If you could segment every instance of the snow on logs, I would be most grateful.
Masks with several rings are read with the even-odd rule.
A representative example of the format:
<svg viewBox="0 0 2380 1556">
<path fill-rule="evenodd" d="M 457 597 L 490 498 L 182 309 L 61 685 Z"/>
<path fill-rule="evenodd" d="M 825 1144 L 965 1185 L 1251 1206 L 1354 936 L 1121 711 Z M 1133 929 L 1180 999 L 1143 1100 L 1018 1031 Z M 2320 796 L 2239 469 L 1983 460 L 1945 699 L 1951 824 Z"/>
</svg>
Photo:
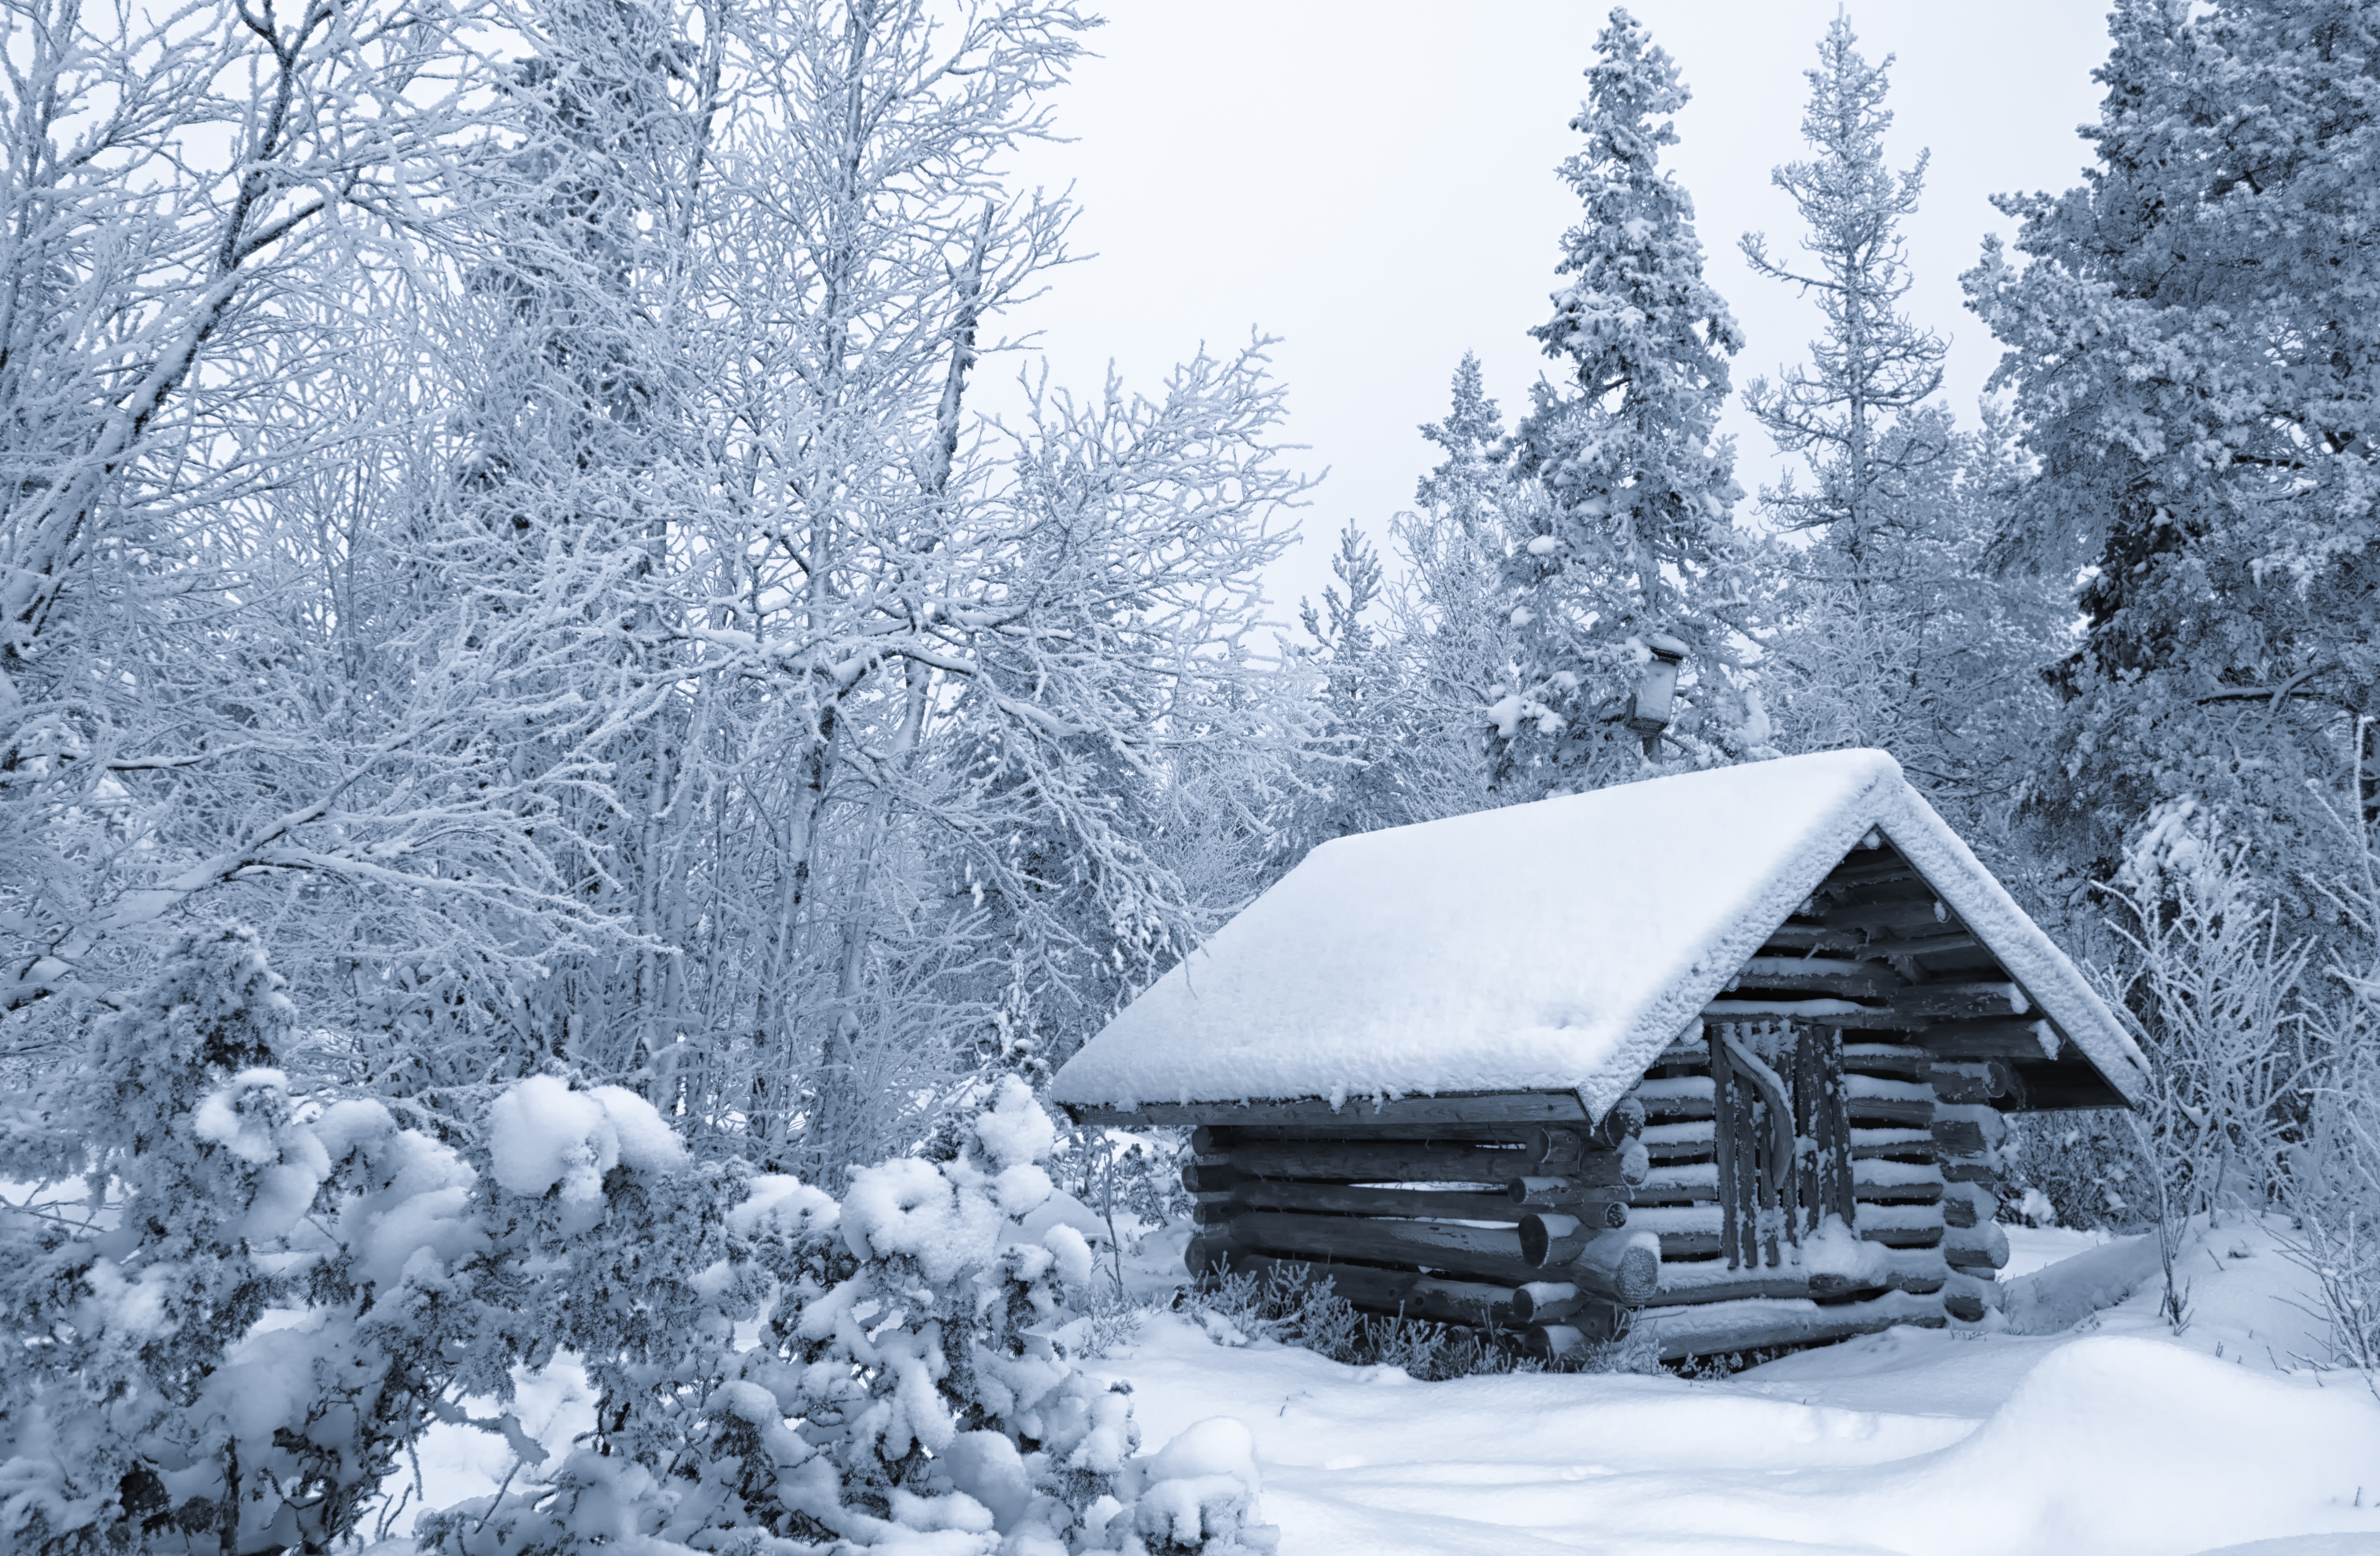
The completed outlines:
<svg viewBox="0 0 2380 1556">
<path fill-rule="evenodd" d="M 1857 1117 L 1850 1139 L 1859 1234 L 1884 1263 L 1856 1275 L 1720 1267 L 1710 1120 L 1674 1116 L 1697 1089 L 1678 1049 L 1619 1115 L 1618 1149 L 1589 1139 L 1584 1127 L 1444 1126 L 1427 1137 L 1400 1140 L 1318 1137 L 1275 1126 L 1206 1126 L 1193 1136 L 1199 1160 L 1183 1173 L 1199 1204 L 1189 1259 L 1195 1270 L 1307 1265 L 1359 1309 L 1514 1331 L 1540 1355 L 1608 1340 L 1623 1331 L 1632 1309 L 1647 1316 L 1740 1303 L 1789 1304 L 1797 1313 L 1779 1327 L 1815 1340 L 1884 1326 L 1880 1299 L 1893 1296 L 1894 1321 L 1924 1321 L 1905 1304 L 1924 1298 L 1957 1319 L 1980 1319 L 1998 1299 L 1992 1271 L 2008 1255 L 1992 1218 L 1998 1145 L 2006 1126 L 1988 1104 L 1922 1101 L 1919 1092 L 1964 1098 L 1992 1082 L 1987 1065 L 1947 1066 L 1914 1046 L 1848 1044 L 1846 1100 Z M 1705 1340 L 1665 1336 L 1664 1352 Z"/>
<path fill-rule="evenodd" d="M 1645 1104 L 1648 1128 L 1685 1121 L 1707 1122 L 1715 1115 L 1713 1082 L 1707 1074 L 1654 1078 L 1641 1083 L 1633 1095 Z M 1847 1108 L 1852 1124 L 1923 1127 L 1932 1124 L 1935 1104 L 1930 1092 L 1919 1087 L 1903 1095 L 1864 1094 L 1855 1090 L 1846 1097 Z"/>
<path fill-rule="evenodd" d="M 1193 1141 L 1203 1166 L 1208 1157 L 1250 1177 L 1353 1183 L 1478 1184 L 1503 1192 L 1513 1179 L 1526 1176 L 1559 1177 L 1584 1188 L 1618 1186 L 1627 1183 L 1634 1158 L 1630 1151 L 1595 1149 L 1575 1130 L 1536 1130 L 1529 1139 L 1475 1143 L 1431 1140 L 1280 1140 L 1219 1139 L 1203 1130 L 1214 1150 Z"/>
<path fill-rule="evenodd" d="M 1947 1224 L 1941 1252 L 1952 1278 L 1943 1299 L 1950 1317 L 1974 1322 L 2000 1305 L 2001 1294 L 1996 1272 L 2008 1261 L 2007 1237 L 1992 1219 L 2001 1168 L 1999 1149 L 2008 1133 L 2005 1117 L 1990 1105 L 1951 1104 L 1941 1107 L 1932 1129 L 1941 1171 L 1949 1189 L 1945 1203 L 1945 1222 L 1950 1223 L 1952 1204 L 1961 1205 L 1961 1223 Z"/>
<path fill-rule="evenodd" d="M 2031 1100 L 2013 1088 L 1999 1093 L 2017 1106 L 2117 1106 L 2105 1086 L 2095 1086 L 2080 1052 L 2049 1022 L 1982 940 L 1897 856 L 1875 866 L 1841 864 L 1705 1010 L 1713 1020 L 1792 1019 L 1894 1036 L 1946 1061 L 1998 1060 L 2059 1066 L 2036 1079 L 2042 1097 Z"/>
<path fill-rule="evenodd" d="M 1415 1137 L 1462 1137 L 1465 1129 L 1494 1129 L 1541 1124 L 1585 1130 L 1591 1127 L 1586 1110 L 1574 1094 L 1564 1092 L 1482 1092 L 1391 1098 L 1350 1098 L 1336 1103 L 1323 1100 L 1251 1100 L 1234 1104 L 1148 1102 L 1130 1109 L 1075 1104 L 1067 1109 L 1079 1124 L 1126 1126 L 1218 1124 L 1217 1113 L 1228 1113 L 1228 1127 L 1270 1129 L 1305 1137 L 1342 1132 Z"/>
</svg>

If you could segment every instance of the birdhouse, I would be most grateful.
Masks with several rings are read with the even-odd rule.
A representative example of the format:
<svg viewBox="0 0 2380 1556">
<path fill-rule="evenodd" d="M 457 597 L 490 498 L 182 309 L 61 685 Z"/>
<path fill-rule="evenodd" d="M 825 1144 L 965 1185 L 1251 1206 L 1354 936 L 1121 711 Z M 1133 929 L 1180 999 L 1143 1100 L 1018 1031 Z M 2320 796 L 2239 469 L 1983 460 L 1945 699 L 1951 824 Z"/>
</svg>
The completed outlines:
<svg viewBox="0 0 2380 1556">
<path fill-rule="evenodd" d="M 1663 633 L 1651 633 L 1642 640 L 1650 656 L 1642 672 L 1638 688 L 1630 699 L 1622 717 L 1625 726 L 1643 738 L 1646 755 L 1654 753 L 1658 738 L 1672 723 L 1676 690 L 1682 663 L 1690 650 L 1685 643 Z"/>
</svg>

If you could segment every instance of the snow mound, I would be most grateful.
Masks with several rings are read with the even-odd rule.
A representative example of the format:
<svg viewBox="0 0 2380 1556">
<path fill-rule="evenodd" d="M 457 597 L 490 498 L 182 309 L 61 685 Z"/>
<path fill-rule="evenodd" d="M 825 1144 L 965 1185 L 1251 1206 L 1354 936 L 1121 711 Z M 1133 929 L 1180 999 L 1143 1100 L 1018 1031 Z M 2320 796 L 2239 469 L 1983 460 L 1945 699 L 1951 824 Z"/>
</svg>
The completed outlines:
<svg viewBox="0 0 2380 1556">
<path fill-rule="evenodd" d="M 2319 1389 L 2216 1360 L 2164 1342 L 2129 1337 L 2090 1337 L 2049 1354 L 1974 1434 L 1910 1476 L 1908 1511 L 1935 1508 L 1940 1550 L 1974 1552 L 2194 1550 L 2272 1536 L 2281 1508 L 2312 1521 L 2328 1505 L 2374 1534 L 2371 1510 L 2351 1507 L 2357 1488 L 2376 1486 L 2373 1460 L 2380 1449 L 2380 1404 L 2359 1388 Z M 1987 1522 L 1979 1504 L 1961 1538 L 1949 1510 L 1987 1499 L 1997 1517 Z M 2241 1483 L 2242 1465 L 2256 1465 L 2253 1488 Z"/>
<path fill-rule="evenodd" d="M 686 1163 L 686 1147 L 651 1104 L 623 1087 L 606 1086 L 581 1092 L 553 1076 L 534 1076 L 513 1085 L 492 1104 L 490 1114 L 491 1163 L 496 1180 L 510 1193 L 537 1197 L 561 1183 L 563 1199 L 574 1202 L 600 1199 L 601 1177 L 617 1165 L 641 1172 L 668 1172 Z"/>
<path fill-rule="evenodd" d="M 1133 1496 L 1133 1528 L 1152 1549 L 1196 1550 L 1218 1556 L 1272 1551 L 1280 1539 L 1277 1528 L 1253 1522 L 1259 1482 L 1253 1435 L 1242 1420 L 1220 1416 L 1197 1422 L 1172 1439 L 1157 1453 L 1128 1465 L 1123 1489 Z"/>
<path fill-rule="evenodd" d="M 1802 1263 L 1806 1274 L 1845 1276 L 1856 1282 L 1880 1282 L 1889 1275 L 1893 1260 L 1882 1244 L 1864 1240 L 1852 1232 L 1839 1214 L 1829 1214 L 1801 1245 Z"/>
<path fill-rule="evenodd" d="M 2193 1247 L 2195 1319 L 2178 1341 L 2154 1318 L 2154 1290 L 2103 1314 L 2101 1331 L 2052 1338 L 1907 1328 L 1799 1354 L 1723 1381 L 1599 1375 L 1513 1375 L 1382 1388 L 1376 1375 L 1266 1340 L 1221 1345 L 1178 1315 L 1156 1315 L 1105 1371 L 1132 1383 L 1135 1413 L 1155 1439 L 1225 1412 L 1248 1424 L 1282 1550 L 1319 1556 L 1496 1556 L 1594 1549 L 1643 1556 L 1889 1551 L 1910 1556 L 2184 1556 L 2240 1544 L 2224 1556 L 2380 1556 L 2380 1405 L 2354 1377 L 2287 1371 L 2289 1353 L 2312 1343 L 2283 1324 L 2302 1277 L 2249 1227 Z"/>
<path fill-rule="evenodd" d="M 583 1232 L 601 1221 L 604 1213 L 603 1177 L 618 1166 L 641 1173 L 665 1173 L 684 1167 L 689 1160 L 684 1144 L 652 1104 L 626 1088 L 609 1085 L 580 1092 L 556 1076 L 533 1076 L 511 1086 L 492 1103 L 489 1117 L 491 1169 L 503 1189 L 526 1197 L 540 1197 L 558 1185 L 565 1231 Z"/>
<path fill-rule="evenodd" d="M 933 1163 L 915 1159 L 895 1159 L 856 1173 L 844 1203 L 840 1224 L 848 1249 L 859 1259 L 906 1255 L 917 1259 L 929 1281 L 943 1284 L 964 1267 L 987 1261 L 1007 1222 L 996 1205 L 979 1194 L 963 1194 Z"/>
<path fill-rule="evenodd" d="M 838 1222 L 841 1210 L 832 1197 L 788 1173 L 762 1174 L 753 1179 L 748 1196 L 727 1212 L 725 1222 L 731 1234 L 746 1237 L 780 1237 L 795 1243 L 814 1232 L 823 1232 Z"/>
<path fill-rule="evenodd" d="M 2003 1313 L 2009 1328 L 2016 1333 L 2040 1335 L 2062 1332 L 2093 1313 L 2120 1304 L 2143 1284 L 2159 1277 L 2162 1269 L 2154 1235 L 2123 1238 L 2057 1261 L 2020 1279 L 2003 1282 Z"/>
<path fill-rule="evenodd" d="M 2249 1542 L 2202 1552 L 2197 1556 L 2380 1556 L 2380 1534 L 2335 1534 L 2293 1537 Z"/>
</svg>

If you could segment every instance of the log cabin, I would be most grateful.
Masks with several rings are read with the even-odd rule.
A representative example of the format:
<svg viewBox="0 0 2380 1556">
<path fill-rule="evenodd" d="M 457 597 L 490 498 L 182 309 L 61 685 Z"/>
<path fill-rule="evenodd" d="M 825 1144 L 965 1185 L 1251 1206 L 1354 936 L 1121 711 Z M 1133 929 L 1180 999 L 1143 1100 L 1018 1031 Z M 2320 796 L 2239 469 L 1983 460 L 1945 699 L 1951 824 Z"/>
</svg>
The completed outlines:
<svg viewBox="0 0 2380 1556">
<path fill-rule="evenodd" d="M 1994 1217 L 2007 1115 L 2028 1110 L 2128 1107 L 2140 1092 L 2145 1062 L 2111 1010 L 1883 752 L 1846 750 L 1676 775 L 1325 843 L 1122 1012 L 1058 1072 L 1051 1095 L 1081 1124 L 1192 1126 L 1193 1271 L 1311 1265 L 1359 1308 L 1512 1331 L 1542 1355 L 1566 1355 L 1629 1331 L 1650 1331 L 1665 1359 L 1820 1343 L 1895 1326 L 1986 1322 L 2008 1244 Z"/>
</svg>

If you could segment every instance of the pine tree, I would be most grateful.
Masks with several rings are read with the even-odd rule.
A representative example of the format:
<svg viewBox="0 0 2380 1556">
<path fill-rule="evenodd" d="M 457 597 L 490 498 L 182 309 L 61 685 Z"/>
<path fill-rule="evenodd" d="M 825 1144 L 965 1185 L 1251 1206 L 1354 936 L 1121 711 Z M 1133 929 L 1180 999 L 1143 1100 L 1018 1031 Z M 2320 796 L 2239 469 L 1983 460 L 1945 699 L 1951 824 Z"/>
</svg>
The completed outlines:
<svg viewBox="0 0 2380 1556">
<path fill-rule="evenodd" d="M 1499 533 L 1499 500 L 1510 486 L 1512 456 L 1499 403 L 1486 394 L 1480 364 L 1475 353 L 1466 352 L 1453 375 L 1449 412 L 1443 420 L 1420 427 L 1424 437 L 1444 452 L 1440 464 L 1416 482 L 1415 500 L 1425 510 L 1440 514 L 1467 530 L 1487 534 Z"/>
<path fill-rule="evenodd" d="M 1378 552 L 1352 519 L 1343 528 L 1331 566 L 1338 584 L 1325 587 L 1320 606 L 1301 599 L 1299 614 L 1309 641 L 1290 646 L 1294 657 L 1316 674 L 1319 738 L 1305 776 L 1307 787 L 1292 806 L 1283 832 L 1282 864 L 1293 865 L 1319 842 L 1414 821 L 1402 793 L 1406 727 L 1391 642 L 1374 621 L 1384 592 L 1384 570 Z"/>
<path fill-rule="evenodd" d="M 2380 478 L 2371 456 L 2380 394 L 2380 315 L 2371 307 L 2380 30 L 2362 0 L 2229 0 L 2202 7 L 2125 0 L 2111 16 L 2114 48 L 2096 77 L 2107 87 L 2085 184 L 2062 195 L 2002 196 L 2000 209 L 2020 220 L 2021 265 L 1992 243 L 1965 280 L 1971 303 L 2008 349 L 1996 382 L 2010 386 L 2038 471 L 2010 527 L 2010 554 L 2054 579 L 2082 574 L 2083 646 L 2062 668 L 2063 716 L 2034 777 L 2035 809 L 2103 880 L 2152 816 L 2181 814 L 2247 833 L 2275 883 L 2285 888 L 2330 827 L 2323 805 L 2352 811 L 2358 735 L 2380 707 Z"/>
<path fill-rule="evenodd" d="M 2055 656 L 2055 608 L 2036 580 L 1990 577 L 1983 553 L 2011 478 L 2006 418 L 1986 406 L 1984 434 L 1961 434 L 1946 408 L 1927 402 L 1941 383 L 1945 344 L 1900 309 L 1912 284 L 1900 224 L 1917 209 L 1926 156 L 1900 174 L 1885 163 L 1889 57 L 1874 66 L 1862 57 L 1848 18 L 1838 17 L 1822 40 L 1801 131 L 1815 155 L 1774 170 L 1806 225 L 1804 267 L 1772 260 L 1764 237 L 1746 234 L 1742 247 L 1755 272 L 1815 298 L 1826 324 L 1805 360 L 1748 388 L 1745 402 L 1783 454 L 1805 459 L 1814 481 L 1805 490 L 1788 478 L 1762 493 L 1763 513 L 1781 529 L 1815 531 L 1808 546 L 1779 545 L 1773 555 L 1776 622 L 1764 636 L 1763 683 L 1783 747 L 1796 750 L 1875 746 L 1893 751 L 1914 780 L 1986 844 L 1999 834 L 2047 700 L 2035 669 Z"/>
<path fill-rule="evenodd" d="M 2040 674 L 2065 640 L 2066 613 L 2041 579 L 1997 575 L 1986 554 L 2019 476 L 2012 431 L 2005 413 L 1988 413 L 1981 432 L 1960 432 L 1940 406 L 1907 414 L 1891 430 L 1936 443 L 1942 455 L 1894 483 L 1906 530 L 1876 534 L 1861 560 L 1827 540 L 1802 551 L 1781 544 L 1772 553 L 1776 582 L 1771 619 L 1762 636 L 1761 682 L 1779 747 L 1791 752 L 1866 747 L 1885 749 L 2005 877 L 2027 868 L 2023 845 L 2010 823 L 2055 700 Z"/>
<path fill-rule="evenodd" d="M 1401 756 L 1415 821 L 1461 814 L 1496 803 L 1488 782 L 1501 739 L 1480 713 L 1507 693 L 1518 653 L 1504 572 L 1510 532 L 1531 528 L 1529 517 L 1544 505 L 1542 487 L 1515 474 L 1512 446 L 1499 404 L 1486 394 L 1477 357 L 1467 352 L 1453 375 L 1448 414 L 1419 431 L 1444 454 L 1437 467 L 1416 482 L 1416 509 L 1399 515 L 1391 529 L 1402 569 L 1387 601 L 1390 641 L 1410 735 Z"/>
<path fill-rule="evenodd" d="M 1540 486 L 1545 501 L 1508 516 L 1506 572 L 1512 622 L 1518 629 L 1517 679 L 1490 713 L 1500 737 L 1492 757 L 1500 788 L 1519 795 L 1599 784 L 1633 775 L 1656 745 L 1645 727 L 1621 723 L 1650 645 L 1676 639 L 1694 661 L 1668 738 L 1699 762 L 1731 760 L 1763 744 L 1755 705 L 1730 670 L 1725 637 L 1743 597 L 1730 510 L 1738 497 L 1731 445 L 1715 432 L 1740 334 L 1723 301 L 1705 281 L 1690 196 L 1659 164 L 1660 150 L 1678 141 L 1671 115 L 1689 101 L 1675 64 L 1624 10 L 1614 10 L 1597 43 L 1586 103 L 1572 123 L 1587 142 L 1560 170 L 1584 204 L 1583 221 L 1566 236 L 1554 317 L 1531 333 L 1571 373 L 1565 389 L 1540 383 L 1515 437 L 1517 473 Z"/>
<path fill-rule="evenodd" d="M 1855 563 L 1865 560 L 1878 531 L 1909 531 L 1924 520 L 1909 511 L 1926 471 L 1951 452 L 1940 419 L 1907 417 L 1940 388 L 1947 346 L 1898 309 L 1912 284 L 1899 224 L 1916 210 L 1928 155 L 1922 151 L 1909 172 L 1896 174 L 1885 163 L 1883 139 L 1894 117 L 1884 106 L 1892 56 L 1873 67 L 1859 54 L 1849 19 L 1839 15 L 1819 46 L 1821 67 L 1805 73 L 1813 91 L 1801 129 L 1816 158 L 1777 167 L 1771 180 L 1791 197 L 1810 231 L 1803 245 L 1815 264 L 1806 272 L 1770 258 L 1763 235 L 1745 234 L 1741 246 L 1755 274 L 1794 286 L 1816 300 L 1827 323 L 1824 336 L 1811 346 L 1811 362 L 1786 367 L 1775 384 L 1756 379 L 1745 393 L 1745 404 L 1785 454 L 1806 456 L 1817 482 L 1814 492 L 1798 492 L 1790 484 L 1762 493 L 1765 512 L 1790 529 L 1826 528 L 1830 541 Z"/>
</svg>

